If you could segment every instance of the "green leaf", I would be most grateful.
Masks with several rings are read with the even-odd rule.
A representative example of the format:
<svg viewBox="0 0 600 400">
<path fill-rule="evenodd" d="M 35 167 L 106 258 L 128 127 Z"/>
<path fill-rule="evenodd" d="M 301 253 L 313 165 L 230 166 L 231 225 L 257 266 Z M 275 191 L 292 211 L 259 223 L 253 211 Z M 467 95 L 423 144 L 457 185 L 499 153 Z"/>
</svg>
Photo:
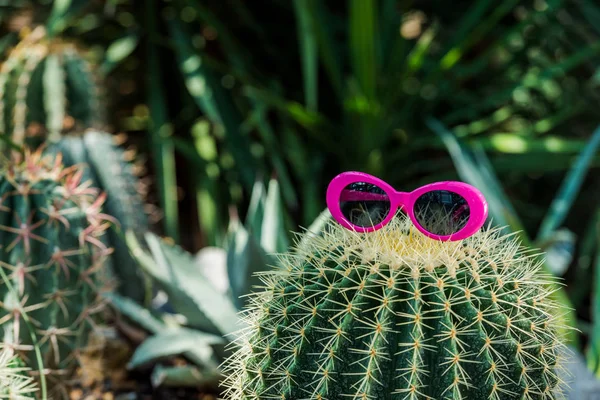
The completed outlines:
<svg viewBox="0 0 600 400">
<path fill-rule="evenodd" d="M 239 323 L 236 309 L 229 299 L 210 284 L 204 277 L 191 254 L 185 252 L 176 245 L 169 245 L 152 233 L 146 233 L 146 240 L 154 258 L 143 252 L 132 233 L 127 232 L 127 241 L 134 255 L 143 269 L 155 279 L 168 295 L 170 303 L 177 313 L 182 314 L 187 320 L 187 324 L 203 331 L 222 334 L 231 334 L 243 327 Z"/>
<path fill-rule="evenodd" d="M 302 62 L 302 72 L 303 76 L 305 104 L 308 110 L 317 111 L 318 89 L 318 51 L 315 28 L 315 22 L 311 15 L 310 5 L 308 1 L 304 0 L 294 0 L 298 29 L 298 36 L 300 44 L 300 54 Z"/>
<path fill-rule="evenodd" d="M 208 370 L 205 368 L 201 369 L 195 366 L 191 365 L 168 367 L 159 364 L 154 369 L 151 376 L 151 380 L 152 386 L 156 388 L 161 386 L 172 387 L 190 387 L 194 388 L 215 385 L 222 379 L 222 374 L 217 370 Z"/>
<path fill-rule="evenodd" d="M 100 69 L 104 75 L 110 74 L 116 66 L 129 56 L 137 47 L 139 43 L 139 36 L 137 33 L 133 33 L 118 39 L 109 45 L 106 51 L 104 60 L 100 68 Z"/>
<path fill-rule="evenodd" d="M 227 244 L 227 266 L 229 279 L 234 303 L 240 309 L 245 305 L 244 298 L 254 287 L 262 284 L 261 280 L 256 276 L 256 273 L 271 269 L 274 264 L 272 257 L 265 253 L 264 249 L 260 246 L 256 238 L 247 231 L 244 226 L 234 221 L 230 228 Z"/>
<path fill-rule="evenodd" d="M 489 211 L 495 224 L 501 226 L 509 226 L 513 232 L 520 232 L 522 239 L 528 240 L 521 223 L 513 208 L 496 179 L 491 170 L 477 162 L 467 149 L 463 146 L 456 136 L 450 131 L 440 122 L 436 119 L 432 118 L 427 118 L 427 124 L 430 129 L 436 133 L 442 140 L 446 146 L 452 158 L 458 172 L 462 179 L 476 187 L 484 194 L 489 206 Z"/>
<path fill-rule="evenodd" d="M 600 8 L 594 0 L 583 0 L 579 3 L 582 10 L 582 14 L 590 23 L 590 27 L 595 30 L 600 35 Z"/>
<path fill-rule="evenodd" d="M 298 245 L 298 248 L 302 248 L 306 246 L 309 241 L 316 237 L 320 237 L 324 233 L 327 226 L 332 220 L 331 214 L 328 208 L 325 208 L 319 215 L 311 224 L 301 236 L 301 239 Z"/>
<path fill-rule="evenodd" d="M 592 290 L 594 282 L 589 278 L 594 275 L 595 256 L 600 240 L 600 206 L 597 206 L 590 221 L 586 223 L 585 230 L 577 244 L 577 253 L 578 259 L 575 265 L 575 276 L 569 284 L 578 289 L 570 293 L 574 308 L 577 309 L 583 307 L 584 301 L 587 305 L 587 298 L 590 293 L 597 293 Z"/>
<path fill-rule="evenodd" d="M 539 153 L 546 155 L 552 153 L 577 153 L 586 147 L 588 141 L 577 139 L 567 139 L 555 136 L 546 135 L 543 137 L 530 137 L 509 133 L 496 133 L 488 137 L 467 139 L 467 143 L 476 143 L 484 149 L 489 151 L 510 154 Z"/>
<path fill-rule="evenodd" d="M 51 37 L 56 35 L 63 31 L 68 25 L 68 19 L 75 13 L 88 4 L 88 0 L 54 0 L 51 13 L 46 22 L 46 28 L 49 36 Z"/>
<path fill-rule="evenodd" d="M 283 216 L 283 208 L 281 204 L 281 197 L 278 183 L 275 179 L 271 179 L 269 185 L 264 205 L 264 211 L 260 239 L 260 244 L 267 254 L 271 254 L 284 252 L 288 248 L 287 233 L 285 232 Z"/>
<path fill-rule="evenodd" d="M 314 0 L 304 0 L 304 4 L 311 16 L 317 39 L 320 57 L 338 98 L 340 101 L 343 97 L 343 79 L 342 64 L 340 61 L 342 55 L 340 50 L 337 47 L 331 29 L 331 21 L 333 17 L 326 9 L 325 2 Z"/>
<path fill-rule="evenodd" d="M 565 219 L 580 189 L 584 179 L 589 169 L 600 144 L 600 126 L 598 126 L 566 176 L 561 184 L 560 188 L 552 202 L 548 211 L 541 224 L 537 237 L 537 242 L 545 240 L 556 230 Z"/>
<path fill-rule="evenodd" d="M 195 330 L 183 328 L 164 331 L 148 338 L 137 348 L 127 366 L 130 369 L 135 369 L 147 365 L 160 359 L 177 355 L 183 354 L 193 362 L 200 366 L 211 369 L 216 369 L 218 364 L 213 351 L 210 345 L 220 344 L 224 343 L 224 339 L 218 336 L 205 333 Z"/>
<path fill-rule="evenodd" d="M 294 209 L 298 206 L 297 189 L 291 179 L 289 170 L 285 160 L 285 154 L 278 146 L 277 142 L 281 136 L 276 133 L 273 128 L 268 115 L 268 106 L 262 101 L 254 97 L 250 96 L 251 108 L 252 110 L 249 117 L 245 123 L 247 129 L 257 128 L 260 138 L 265 149 L 265 155 L 269 158 L 274 170 L 276 176 L 281 185 L 284 199 L 288 208 Z"/>
<path fill-rule="evenodd" d="M 103 294 L 104 297 L 109 300 L 111 305 L 117 310 L 143 328 L 154 334 L 161 332 L 167 329 L 167 326 L 160 320 L 151 314 L 150 311 L 141 306 L 134 301 L 128 298 L 115 293 L 108 292 Z"/>
<path fill-rule="evenodd" d="M 262 180 L 257 180 L 254 185 L 252 190 L 246 218 L 244 224 L 246 228 L 254 237 L 259 238 L 261 237 L 262 226 L 262 222 L 264 218 L 265 208 L 265 186 Z"/>
<path fill-rule="evenodd" d="M 471 8 L 463 14 L 461 19 L 457 24 L 458 28 L 448 42 L 450 48 L 446 51 L 439 64 L 442 68 L 447 69 L 456 63 L 460 58 L 462 54 L 466 49 L 467 43 L 462 43 L 474 37 L 473 31 L 476 26 L 481 23 L 484 15 L 488 8 L 497 4 L 492 0 L 481 0 L 472 2 Z M 502 9 L 502 7 L 497 7 L 498 9 Z M 487 27 L 487 25 L 482 26 Z"/>
<path fill-rule="evenodd" d="M 588 365 L 598 378 L 600 375 L 600 257 L 597 251 L 595 257 L 593 279 L 592 302 L 592 332 L 588 348 L 586 352 Z"/>
<path fill-rule="evenodd" d="M 293 120 L 298 124 L 306 128 L 306 133 L 310 135 L 311 139 L 323 146 L 325 151 L 330 152 L 335 154 L 340 152 L 339 145 L 334 139 L 330 137 L 330 132 L 334 132 L 336 128 L 324 115 L 314 111 L 307 110 L 302 104 L 282 98 L 275 93 L 263 90 L 259 88 L 249 86 L 245 88 L 245 95 L 259 99 L 271 107 L 282 112 Z"/>
<path fill-rule="evenodd" d="M 172 134 L 172 127 L 169 122 L 169 117 L 164 89 L 162 85 L 159 49 L 152 41 L 148 41 L 148 54 L 147 59 L 148 73 L 153 79 L 149 79 L 148 92 L 148 104 L 150 115 L 149 133 L 158 189 L 161 207 L 164 213 L 164 222 L 166 234 L 178 242 L 179 238 L 179 215 L 177 193 L 177 184 L 173 143 L 168 139 Z M 147 28 L 153 32 L 156 28 L 156 10 L 155 3 L 151 1 L 146 8 Z"/>
<path fill-rule="evenodd" d="M 202 56 L 191 46 L 191 39 L 178 23 L 171 22 L 168 27 L 174 42 L 178 66 L 185 80 L 185 84 L 190 94 L 198 106 L 212 122 L 223 126 L 226 132 L 225 137 L 226 146 L 233 156 L 238 173 L 244 186 L 248 189 L 252 188 L 255 178 L 257 165 L 256 161 L 250 152 L 250 139 L 239 130 L 242 120 L 240 113 L 233 101 L 230 94 L 213 75 L 211 71 L 203 64 Z"/>
<path fill-rule="evenodd" d="M 377 55 L 376 46 L 378 41 L 377 22 L 377 2 L 374 0 L 350 0 L 349 32 L 350 38 L 350 57 L 353 69 L 361 90 L 362 94 L 370 100 L 375 99 L 376 91 L 377 65 Z"/>
</svg>

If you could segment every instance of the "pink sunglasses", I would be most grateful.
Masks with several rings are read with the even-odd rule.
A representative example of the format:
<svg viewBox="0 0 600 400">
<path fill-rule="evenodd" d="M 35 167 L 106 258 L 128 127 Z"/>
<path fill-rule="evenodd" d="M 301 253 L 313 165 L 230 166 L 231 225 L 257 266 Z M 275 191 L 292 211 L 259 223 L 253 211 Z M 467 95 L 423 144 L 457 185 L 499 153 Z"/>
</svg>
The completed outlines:
<svg viewBox="0 0 600 400">
<path fill-rule="evenodd" d="M 333 217 L 347 229 L 359 232 L 370 232 L 380 229 L 394 217 L 398 208 L 406 212 L 417 229 L 430 238 L 443 241 L 455 241 L 465 239 L 478 231 L 486 220 L 488 213 L 487 203 L 481 192 L 472 186 L 462 182 L 448 181 L 432 183 L 421 187 L 411 192 L 398 192 L 383 180 L 362 172 L 345 172 L 332 179 L 327 190 L 327 205 Z"/>
</svg>

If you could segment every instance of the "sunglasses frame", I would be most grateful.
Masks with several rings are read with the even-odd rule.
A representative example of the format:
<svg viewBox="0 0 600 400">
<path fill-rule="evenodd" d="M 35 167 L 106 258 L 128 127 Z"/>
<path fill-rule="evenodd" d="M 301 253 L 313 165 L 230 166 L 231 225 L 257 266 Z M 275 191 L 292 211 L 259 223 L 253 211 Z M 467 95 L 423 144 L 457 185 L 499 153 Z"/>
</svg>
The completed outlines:
<svg viewBox="0 0 600 400">
<path fill-rule="evenodd" d="M 468 238 L 479 230 L 484 223 L 488 215 L 488 205 L 482 193 L 474 187 L 463 182 L 453 181 L 445 181 L 428 184 L 418 188 L 411 192 L 403 192 L 397 191 L 386 182 L 374 176 L 361 172 L 349 171 L 340 174 L 332 179 L 328 186 L 326 198 L 327 205 L 333 217 L 344 227 L 350 230 L 363 233 L 376 231 L 386 225 L 396 214 L 399 208 L 405 211 L 417 229 L 425 235 L 433 239 L 443 241 L 456 241 Z M 464 227 L 455 233 L 448 235 L 438 235 L 428 231 L 419 223 L 414 214 L 414 206 L 417 199 L 427 192 L 440 190 L 452 192 L 464 198 L 467 202 L 470 212 L 469 219 Z M 352 224 L 344 215 L 340 206 L 340 200 L 343 191 L 348 185 L 360 182 L 372 184 L 384 190 L 390 200 L 390 209 L 388 215 L 379 223 L 373 226 L 364 227 Z"/>
</svg>

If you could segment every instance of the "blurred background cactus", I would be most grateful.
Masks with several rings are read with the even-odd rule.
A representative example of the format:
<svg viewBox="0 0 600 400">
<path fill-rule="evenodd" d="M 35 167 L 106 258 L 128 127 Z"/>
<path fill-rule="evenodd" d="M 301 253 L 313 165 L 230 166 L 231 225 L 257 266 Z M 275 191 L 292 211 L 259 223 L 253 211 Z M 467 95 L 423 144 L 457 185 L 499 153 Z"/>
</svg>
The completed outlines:
<svg viewBox="0 0 600 400">
<path fill-rule="evenodd" d="M 563 323 L 579 330 L 570 330 L 568 343 L 585 355 L 589 370 L 600 375 L 600 295 L 598 289 L 599 247 L 598 177 L 599 155 L 598 79 L 600 8 L 590 0 L 462 1 L 349 0 L 340 2 L 270 0 L 266 2 L 166 0 L 145 4 L 126 0 L 17 0 L 0 4 L 0 123 L 2 151 L 42 143 L 47 155 L 62 153 L 66 166 L 82 163 L 84 177 L 107 194 L 104 210 L 116 220 L 104 236 L 114 251 L 108 262 L 120 287 L 115 297 L 156 312 L 176 315 L 174 325 L 212 335 L 223 333 L 217 326 L 191 324 L 173 301 L 179 289 L 169 289 L 147 266 L 139 267 L 127 251 L 123 237 L 128 230 L 156 266 L 165 264 L 145 245 L 173 243 L 175 253 L 196 254 L 206 247 L 220 256 L 200 278 L 226 289 L 229 309 L 238 310 L 245 302 L 237 297 L 259 282 L 249 274 L 275 262 L 270 253 L 284 251 L 298 230 L 326 221 L 324 191 L 329 179 L 345 169 L 357 169 L 380 176 L 398 188 L 409 190 L 423 183 L 458 178 L 478 186 L 488 198 L 492 223 L 518 235 L 526 246 L 543 249 L 548 255 L 542 271 L 564 279 L 566 285 L 552 295 L 566 313 Z M 136 372 L 156 364 L 155 374 L 180 365 L 181 357 L 160 356 L 144 363 Z M 211 341 L 211 368 L 224 354 Z M 227 274 L 219 274 L 217 265 L 227 265 Z M 189 256 L 170 264 L 193 262 Z M 179 371 L 175 382 L 192 370 Z M 157 333 L 146 327 L 137 334 Z"/>
<path fill-rule="evenodd" d="M 140 179 L 144 172 L 143 160 L 138 159 L 135 148 L 125 150 L 120 146 L 126 142 L 124 133 L 119 137 L 94 128 L 107 127 L 102 97 L 102 86 L 96 83 L 101 79 L 98 68 L 92 61 L 92 53 L 81 48 L 73 42 L 49 35 L 44 26 L 38 26 L 30 32 L 26 30 L 22 38 L 8 54 L 0 72 L 0 128 L 10 142 L 3 142 L 4 147 L 12 151 L 15 145 L 35 149 L 41 146 L 49 153 L 60 154 L 66 166 L 81 165 L 84 169 L 83 179 L 106 193 L 108 198 L 104 208 L 107 213 L 115 217 L 118 224 L 117 230 L 110 230 L 107 234 L 114 251 L 111 261 L 115 275 L 119 278 L 118 290 L 139 302 L 149 301 L 151 289 L 132 259 L 122 237 L 122 232 L 130 228 L 141 235 L 149 227 L 146 202 L 147 186 Z"/>
<path fill-rule="evenodd" d="M 8 55 L 0 71 L 0 129 L 10 137 L 13 143 L 20 145 L 26 143 L 35 148 L 46 139 L 54 142 L 60 140 L 62 133 L 91 127 L 103 121 L 98 90 L 90 63 L 84 57 L 75 44 L 52 38 L 48 38 L 42 26 L 22 38 Z"/>
</svg>

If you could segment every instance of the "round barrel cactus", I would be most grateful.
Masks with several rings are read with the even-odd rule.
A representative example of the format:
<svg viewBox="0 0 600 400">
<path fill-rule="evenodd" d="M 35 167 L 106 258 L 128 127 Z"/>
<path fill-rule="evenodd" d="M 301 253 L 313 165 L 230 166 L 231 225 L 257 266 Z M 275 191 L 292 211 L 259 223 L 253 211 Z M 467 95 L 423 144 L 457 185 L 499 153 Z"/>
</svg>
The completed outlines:
<svg viewBox="0 0 600 400">
<path fill-rule="evenodd" d="M 405 216 L 399 215 L 390 224 L 375 232 L 359 234 L 333 224 L 320 236 L 303 239 L 294 251 L 281 257 L 282 268 L 261 276 L 266 287 L 252 296 L 246 316 L 248 326 L 240 335 L 238 350 L 225 364 L 228 377 L 224 382 L 226 399 L 375 399 L 380 400 L 421 399 L 425 400 L 554 399 L 560 389 L 562 343 L 557 332 L 557 307 L 550 299 L 546 284 L 551 278 L 541 273 L 537 259 L 522 249 L 514 236 L 504 236 L 497 230 L 485 229 L 467 239 L 456 242 L 442 242 L 427 238 L 416 230 Z"/>
<path fill-rule="evenodd" d="M 113 219 L 100 211 L 104 197 L 87 182 L 81 180 L 81 171 L 74 167 L 65 169 L 58 158 L 43 155 L 39 152 L 22 154 L 16 152 L 10 160 L 4 160 L 0 167 L 0 267 L 3 275 L 0 281 L 0 331 L 4 345 L 23 353 L 25 361 L 35 370 L 39 368 L 33 350 L 34 345 L 40 346 L 44 370 L 68 372 L 75 364 L 77 351 L 85 346 L 104 303 L 100 292 L 112 284 L 104 264 L 112 249 L 105 245 L 104 234 Z M 37 342 L 33 342 L 30 329 L 34 329 Z M 31 321 L 28 325 L 23 317 L 24 311 Z"/>
<path fill-rule="evenodd" d="M 12 141 L 20 145 L 26 143 L 36 146 L 48 137 L 57 140 L 62 132 L 86 128 L 98 123 L 101 116 L 99 93 L 92 67 L 75 44 L 58 38 L 48 38 L 42 28 L 38 28 L 24 38 L 10 53 L 0 68 L 0 131 L 9 135 Z"/>
</svg>

